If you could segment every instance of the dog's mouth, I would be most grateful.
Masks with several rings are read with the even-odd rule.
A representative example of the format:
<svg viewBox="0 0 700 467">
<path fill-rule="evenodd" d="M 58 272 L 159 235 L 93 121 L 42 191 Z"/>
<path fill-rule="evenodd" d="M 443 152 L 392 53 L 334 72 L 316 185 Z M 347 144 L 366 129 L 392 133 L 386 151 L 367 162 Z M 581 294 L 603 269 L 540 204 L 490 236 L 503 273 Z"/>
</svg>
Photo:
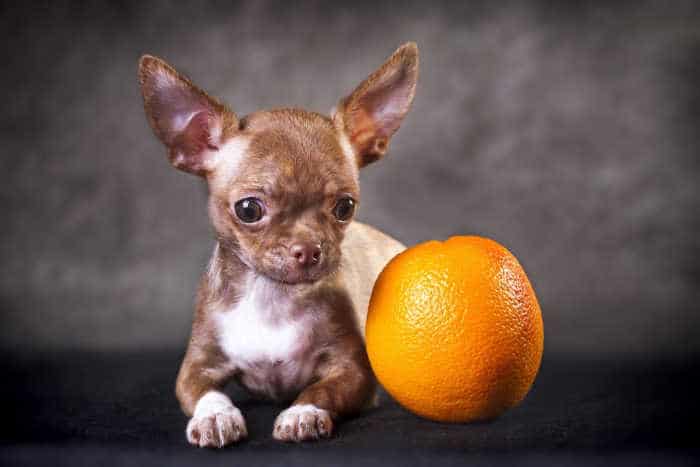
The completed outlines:
<svg viewBox="0 0 700 467">
<path fill-rule="evenodd" d="M 307 269 L 283 268 L 267 272 L 266 274 L 273 279 L 289 285 L 312 284 L 328 276 L 331 272 L 325 267 L 316 267 Z"/>
<path fill-rule="evenodd" d="M 318 281 L 323 276 L 316 277 L 316 275 L 304 274 L 299 275 L 297 274 L 285 274 L 284 276 L 280 277 L 279 281 L 289 285 L 308 284 L 312 284 Z"/>
<path fill-rule="evenodd" d="M 265 276 L 274 281 L 289 285 L 313 284 L 323 279 L 336 273 L 339 267 L 340 261 L 330 261 L 324 258 L 321 263 L 308 267 L 295 267 L 286 262 L 283 258 L 273 256 L 269 256 L 261 261 L 254 261 L 239 254 L 239 256 L 242 262 L 257 273 Z"/>
<path fill-rule="evenodd" d="M 259 272 L 276 281 L 286 284 L 291 285 L 312 284 L 332 275 L 337 271 L 339 265 L 338 262 L 325 262 L 308 268 L 302 268 L 290 267 L 286 265 L 279 267 L 268 267 Z"/>
</svg>

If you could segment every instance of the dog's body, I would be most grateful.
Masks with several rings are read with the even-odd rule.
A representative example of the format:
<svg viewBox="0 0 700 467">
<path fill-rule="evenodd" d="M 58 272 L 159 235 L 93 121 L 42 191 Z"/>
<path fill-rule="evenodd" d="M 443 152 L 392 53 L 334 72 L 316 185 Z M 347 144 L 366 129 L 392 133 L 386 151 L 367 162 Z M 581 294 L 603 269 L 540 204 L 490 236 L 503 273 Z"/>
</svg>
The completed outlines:
<svg viewBox="0 0 700 467">
<path fill-rule="evenodd" d="M 399 242 L 364 224 L 354 222 L 348 227 L 342 246 L 343 255 L 338 273 L 310 285 L 290 287 L 251 271 L 246 272 L 240 280 L 240 290 L 230 291 L 232 300 L 218 300 L 204 307 L 202 319 L 196 325 L 206 327 L 218 340 L 219 347 L 229 362 L 236 362 L 232 369 L 241 384 L 254 394 L 277 400 L 290 400 L 308 385 L 320 358 L 328 345 L 332 345 L 338 336 L 334 335 L 335 322 L 342 323 L 348 318 L 343 313 L 349 309 L 354 312 L 353 328 L 363 337 L 365 320 L 372 285 L 384 265 L 404 248 Z M 207 275 L 206 287 L 215 288 L 225 283 L 219 264 L 223 261 L 217 243 Z M 326 294 L 330 300 L 319 305 L 314 297 Z M 208 295 L 214 291 L 203 291 Z"/>
<path fill-rule="evenodd" d="M 365 316 L 373 283 L 382 268 L 404 246 L 375 229 L 351 220 L 359 197 L 358 168 L 381 157 L 412 101 L 417 75 L 417 50 L 414 44 L 406 44 L 341 103 L 331 118 L 305 111 L 284 109 L 254 113 L 241 119 L 160 60 L 149 56 L 142 58 L 139 72 L 147 115 L 156 135 L 168 146 L 171 162 L 179 169 L 205 177 L 209 187 L 209 212 L 218 239 L 208 268 L 201 281 L 191 338 L 177 381 L 176 392 L 184 412 L 192 417 L 187 428 L 188 441 L 199 446 L 224 446 L 248 435 L 242 414 L 221 390 L 232 377 L 254 394 L 277 400 L 293 400 L 293 405 L 278 416 L 272 433 L 277 439 L 298 441 L 331 435 L 333 420 L 359 411 L 371 400 L 375 385 L 363 342 Z"/>
</svg>

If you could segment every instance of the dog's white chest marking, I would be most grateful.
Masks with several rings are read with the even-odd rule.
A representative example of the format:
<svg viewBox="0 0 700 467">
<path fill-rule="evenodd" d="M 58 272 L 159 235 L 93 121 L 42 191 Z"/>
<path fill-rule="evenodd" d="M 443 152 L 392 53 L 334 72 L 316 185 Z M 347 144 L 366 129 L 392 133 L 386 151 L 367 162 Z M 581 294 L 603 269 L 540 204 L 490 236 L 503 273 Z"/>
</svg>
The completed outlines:
<svg viewBox="0 0 700 467">
<path fill-rule="evenodd" d="M 244 296 L 232 308 L 218 311 L 216 316 L 220 347 L 236 367 L 240 375 L 240 382 L 253 393 L 277 399 L 292 398 L 309 383 L 316 363 L 317 355 L 313 340 L 313 310 L 295 310 L 293 302 L 280 291 L 279 285 L 263 277 L 256 277 L 251 279 L 247 285 Z"/>
</svg>

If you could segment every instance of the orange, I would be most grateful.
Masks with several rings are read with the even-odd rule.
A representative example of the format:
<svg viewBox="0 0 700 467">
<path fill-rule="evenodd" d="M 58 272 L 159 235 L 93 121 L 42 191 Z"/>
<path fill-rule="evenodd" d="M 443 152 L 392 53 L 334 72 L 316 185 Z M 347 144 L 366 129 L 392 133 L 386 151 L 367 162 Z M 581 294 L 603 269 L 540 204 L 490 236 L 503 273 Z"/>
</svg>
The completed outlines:
<svg viewBox="0 0 700 467">
<path fill-rule="evenodd" d="M 438 421 L 461 422 L 491 419 L 517 404 L 524 398 L 534 381 L 540 365 L 543 348 L 543 327 L 540 308 L 533 289 L 520 263 L 505 247 L 490 239 L 474 236 L 451 237 L 446 242 L 430 241 L 408 249 L 391 260 L 379 276 L 372 292 L 366 324 L 366 346 L 371 365 L 380 383 L 403 406 L 418 415 Z"/>
</svg>

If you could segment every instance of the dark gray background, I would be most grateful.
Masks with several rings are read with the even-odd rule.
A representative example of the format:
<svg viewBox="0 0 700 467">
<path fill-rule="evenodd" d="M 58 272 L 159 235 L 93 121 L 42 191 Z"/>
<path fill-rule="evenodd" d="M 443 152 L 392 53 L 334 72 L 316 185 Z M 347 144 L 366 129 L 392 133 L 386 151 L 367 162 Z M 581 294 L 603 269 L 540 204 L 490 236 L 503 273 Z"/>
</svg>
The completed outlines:
<svg viewBox="0 0 700 467">
<path fill-rule="evenodd" d="M 421 50 L 421 73 L 414 107 L 393 142 L 389 157 L 363 171 L 361 218 L 408 244 L 460 234 L 485 234 L 503 243 L 520 258 L 537 291 L 544 314 L 546 353 L 610 357 L 687 357 L 698 351 L 699 220 L 700 9 L 691 2 L 568 3 L 540 2 L 382 5 L 375 1 L 332 8 L 329 3 L 217 3 L 187 7 L 168 2 L 142 4 L 2 7 L 0 30 L 3 36 L 0 199 L 3 217 L 0 233 L 0 347 L 20 351 L 72 349 L 104 350 L 183 349 L 187 338 L 196 283 L 214 244 L 205 211 L 205 191 L 198 179 L 173 170 L 145 120 L 136 78 L 136 63 L 142 52 L 160 55 L 241 115 L 263 107 L 298 106 L 325 113 L 404 41 L 416 40 Z"/>
</svg>

